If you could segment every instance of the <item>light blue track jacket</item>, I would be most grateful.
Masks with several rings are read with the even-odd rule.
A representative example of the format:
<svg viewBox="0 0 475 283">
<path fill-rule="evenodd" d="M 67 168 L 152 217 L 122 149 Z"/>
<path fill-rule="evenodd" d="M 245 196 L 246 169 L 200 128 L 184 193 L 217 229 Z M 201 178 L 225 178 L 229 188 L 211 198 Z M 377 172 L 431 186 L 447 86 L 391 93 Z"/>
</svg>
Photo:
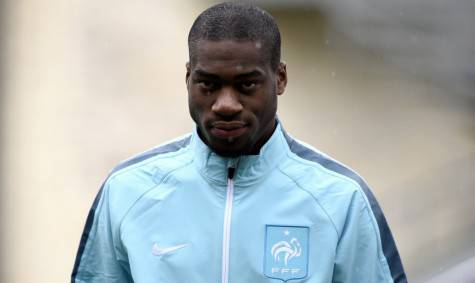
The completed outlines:
<svg viewBox="0 0 475 283">
<path fill-rule="evenodd" d="M 201 140 L 196 132 L 181 139 L 149 151 L 118 166 L 105 181 L 91 209 L 81 241 L 72 276 L 72 282 L 203 283 L 250 283 L 295 282 L 321 283 L 332 282 L 366 283 L 379 282 L 407 282 L 395 244 L 381 210 L 366 184 L 354 172 L 285 133 L 279 124 L 272 136 L 257 155 L 226 158 L 216 155 Z"/>
</svg>

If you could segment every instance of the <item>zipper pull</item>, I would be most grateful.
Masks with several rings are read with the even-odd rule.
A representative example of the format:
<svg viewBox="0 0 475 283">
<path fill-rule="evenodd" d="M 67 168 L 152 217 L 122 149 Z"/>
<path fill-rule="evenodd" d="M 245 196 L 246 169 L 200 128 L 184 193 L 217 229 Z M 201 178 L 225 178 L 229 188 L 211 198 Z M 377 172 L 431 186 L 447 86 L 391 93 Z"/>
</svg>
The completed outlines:
<svg viewBox="0 0 475 283">
<path fill-rule="evenodd" d="M 228 179 L 232 179 L 234 178 L 235 168 L 233 167 L 229 167 L 228 170 Z"/>
<path fill-rule="evenodd" d="M 236 169 L 238 165 L 240 159 L 239 157 L 237 158 L 233 158 L 228 160 L 228 179 L 231 180 L 233 179 L 235 175 Z"/>
</svg>

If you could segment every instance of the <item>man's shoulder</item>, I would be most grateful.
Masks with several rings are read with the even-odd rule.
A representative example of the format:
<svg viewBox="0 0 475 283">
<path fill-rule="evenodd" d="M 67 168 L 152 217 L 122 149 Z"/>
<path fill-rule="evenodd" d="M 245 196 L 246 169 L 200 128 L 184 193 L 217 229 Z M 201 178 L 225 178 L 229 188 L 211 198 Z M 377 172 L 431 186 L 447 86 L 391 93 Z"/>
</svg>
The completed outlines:
<svg viewBox="0 0 475 283">
<path fill-rule="evenodd" d="M 122 162 L 112 170 L 103 185 L 99 194 L 109 203 L 112 218 L 121 220 L 129 209 L 141 198 L 160 184 L 166 175 L 176 169 L 184 166 L 191 162 L 191 155 L 187 154 L 190 142 L 191 135 L 186 135 L 153 148 Z"/>
<path fill-rule="evenodd" d="M 158 159 L 163 158 L 168 158 L 172 155 L 175 155 L 183 152 L 183 149 L 187 148 L 190 142 L 191 138 L 191 134 L 187 134 L 166 142 L 153 148 L 132 157 L 121 162 L 111 171 L 110 176 L 119 175 L 129 170 L 139 167 L 145 166 L 151 162 Z"/>
<path fill-rule="evenodd" d="M 342 189 L 349 192 L 353 192 L 356 190 L 364 190 L 363 187 L 367 187 L 367 185 L 361 176 L 347 166 L 308 144 L 292 137 L 286 133 L 285 136 L 291 155 L 291 165 L 287 165 L 286 170 L 297 179 L 303 181 L 298 183 L 305 184 L 305 187 L 312 187 L 318 184 L 325 184 L 324 189 L 326 190 L 333 189 L 340 190 Z"/>
<path fill-rule="evenodd" d="M 338 231 L 341 231 L 342 226 L 345 222 L 346 215 L 352 205 L 356 202 L 371 211 L 378 225 L 385 227 L 387 225 L 380 207 L 370 188 L 361 176 L 351 169 L 327 155 L 307 144 L 286 135 L 293 161 L 287 168 L 292 171 L 294 181 L 302 189 L 308 192 L 326 211 L 335 223 Z"/>
<path fill-rule="evenodd" d="M 143 187 L 147 187 L 160 182 L 161 178 L 169 172 L 178 167 L 189 162 L 190 156 L 186 154 L 191 138 L 191 134 L 187 134 L 143 152 L 118 164 L 110 173 L 106 181 L 106 185 L 111 186 L 118 186 Z"/>
<path fill-rule="evenodd" d="M 304 190 L 311 196 L 331 215 L 336 218 L 345 217 L 345 212 L 350 205 L 355 201 L 359 202 L 370 209 L 380 211 L 379 205 L 370 188 L 361 176 L 347 166 L 309 145 L 286 134 L 287 143 L 288 143 L 292 161 L 281 170 L 289 172 L 288 176 L 293 179 L 300 189 Z"/>
</svg>

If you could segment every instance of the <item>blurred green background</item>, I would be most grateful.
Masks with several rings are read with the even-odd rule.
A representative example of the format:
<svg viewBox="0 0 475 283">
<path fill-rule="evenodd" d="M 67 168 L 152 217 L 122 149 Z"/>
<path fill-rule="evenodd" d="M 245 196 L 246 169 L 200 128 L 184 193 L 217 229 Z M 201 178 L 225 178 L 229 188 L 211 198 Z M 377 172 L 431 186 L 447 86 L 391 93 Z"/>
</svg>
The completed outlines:
<svg viewBox="0 0 475 283">
<path fill-rule="evenodd" d="M 288 65 L 289 86 L 279 101 L 279 117 L 287 131 L 355 169 L 368 181 L 380 203 L 390 224 L 409 278 L 411 282 L 475 282 L 475 88 L 475 2 L 458 0 L 449 2 L 421 0 L 261 1 L 251 1 L 270 11 L 278 21 L 283 36 L 283 59 Z M 188 114 L 185 83 L 186 41 L 188 31 L 195 17 L 214 1 L 180 1 L 4 0 L 1 5 L 1 115 L 0 282 L 68 282 L 87 213 L 102 181 L 113 166 L 124 159 L 191 130 L 193 126 Z"/>
</svg>

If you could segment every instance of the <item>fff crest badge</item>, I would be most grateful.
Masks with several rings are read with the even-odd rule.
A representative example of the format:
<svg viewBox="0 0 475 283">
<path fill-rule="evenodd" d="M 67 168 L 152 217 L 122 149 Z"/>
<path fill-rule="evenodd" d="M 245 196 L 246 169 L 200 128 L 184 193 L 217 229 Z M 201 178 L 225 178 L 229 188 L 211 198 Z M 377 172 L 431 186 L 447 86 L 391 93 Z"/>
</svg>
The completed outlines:
<svg viewBox="0 0 475 283">
<path fill-rule="evenodd" d="M 285 282 L 289 280 L 306 278 L 308 271 L 308 261 L 309 253 L 308 249 L 309 243 L 309 228 L 300 226 L 288 226 L 266 225 L 266 231 L 264 265 L 264 273 L 267 277 L 281 280 Z"/>
</svg>

